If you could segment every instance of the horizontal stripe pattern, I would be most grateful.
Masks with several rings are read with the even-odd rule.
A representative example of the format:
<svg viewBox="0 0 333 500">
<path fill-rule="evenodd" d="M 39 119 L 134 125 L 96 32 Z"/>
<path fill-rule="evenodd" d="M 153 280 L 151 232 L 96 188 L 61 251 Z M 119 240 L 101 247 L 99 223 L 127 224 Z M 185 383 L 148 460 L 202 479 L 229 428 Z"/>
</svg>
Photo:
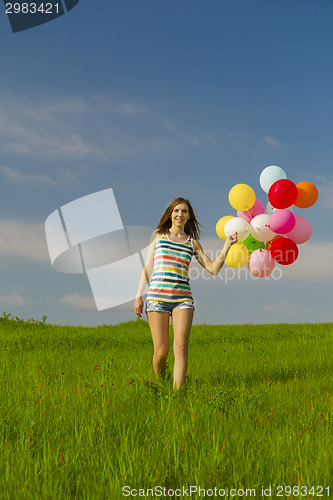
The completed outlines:
<svg viewBox="0 0 333 500">
<path fill-rule="evenodd" d="M 194 301 L 193 299 L 189 284 L 188 271 L 193 254 L 193 246 L 191 236 L 185 243 L 176 243 L 170 240 L 166 234 L 163 234 L 156 244 L 154 256 L 154 266 L 152 275 L 150 279 L 147 296 L 147 300 L 170 302 Z"/>
</svg>

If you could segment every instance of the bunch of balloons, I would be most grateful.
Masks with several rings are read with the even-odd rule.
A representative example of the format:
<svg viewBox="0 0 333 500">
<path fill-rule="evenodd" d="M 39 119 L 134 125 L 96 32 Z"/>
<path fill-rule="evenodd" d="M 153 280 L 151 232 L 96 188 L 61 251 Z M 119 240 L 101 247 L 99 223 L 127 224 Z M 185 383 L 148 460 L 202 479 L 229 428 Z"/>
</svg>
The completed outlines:
<svg viewBox="0 0 333 500">
<path fill-rule="evenodd" d="M 318 198 L 318 190 L 312 183 L 304 181 L 296 184 L 287 178 L 285 171 L 280 167 L 273 165 L 265 168 L 260 174 L 260 185 L 264 192 L 268 194 L 268 202 L 266 207 L 257 199 L 254 190 L 247 184 L 236 184 L 229 192 L 229 201 L 231 206 L 237 210 L 237 216 L 228 215 L 221 218 L 216 225 L 217 235 L 224 240 L 229 236 L 237 232 L 237 242 L 230 248 L 225 263 L 231 267 L 236 268 L 240 267 L 247 263 L 250 271 L 255 277 L 265 277 L 272 273 L 276 263 L 283 265 L 290 265 L 297 259 L 299 254 L 298 245 L 307 241 L 312 233 L 312 226 L 306 218 L 293 214 L 294 206 L 303 209 L 313 206 Z"/>
</svg>

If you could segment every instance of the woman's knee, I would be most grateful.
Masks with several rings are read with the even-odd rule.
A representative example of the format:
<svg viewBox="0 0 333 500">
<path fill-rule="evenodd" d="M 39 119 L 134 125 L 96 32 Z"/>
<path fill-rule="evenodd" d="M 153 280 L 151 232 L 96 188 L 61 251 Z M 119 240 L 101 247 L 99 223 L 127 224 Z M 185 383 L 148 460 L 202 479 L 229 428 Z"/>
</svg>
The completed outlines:
<svg viewBox="0 0 333 500">
<path fill-rule="evenodd" d="M 154 349 L 154 357 L 160 361 L 162 361 L 161 362 L 166 360 L 168 353 L 168 349 L 164 348 Z"/>
<path fill-rule="evenodd" d="M 188 342 L 183 341 L 185 342 L 179 341 L 181 342 L 174 342 L 174 355 L 177 356 L 183 357 L 187 356 L 188 350 Z"/>
</svg>

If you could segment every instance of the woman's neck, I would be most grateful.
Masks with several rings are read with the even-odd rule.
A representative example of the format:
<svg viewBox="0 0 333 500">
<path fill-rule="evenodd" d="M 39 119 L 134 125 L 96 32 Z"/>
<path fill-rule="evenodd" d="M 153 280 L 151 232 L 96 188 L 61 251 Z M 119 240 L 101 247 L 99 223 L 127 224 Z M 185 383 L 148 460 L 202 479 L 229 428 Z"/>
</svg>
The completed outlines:
<svg viewBox="0 0 333 500">
<path fill-rule="evenodd" d="M 184 236 L 188 236 L 187 235 L 183 229 L 177 227 L 171 226 L 168 230 L 168 232 L 172 235 L 176 237 Z"/>
</svg>

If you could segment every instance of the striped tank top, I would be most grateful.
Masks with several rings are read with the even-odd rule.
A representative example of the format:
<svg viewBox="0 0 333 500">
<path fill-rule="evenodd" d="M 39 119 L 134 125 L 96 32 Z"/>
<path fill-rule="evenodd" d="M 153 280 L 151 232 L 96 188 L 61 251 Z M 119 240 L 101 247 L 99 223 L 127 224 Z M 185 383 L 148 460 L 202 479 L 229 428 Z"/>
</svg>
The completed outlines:
<svg viewBox="0 0 333 500">
<path fill-rule="evenodd" d="M 156 244 L 154 255 L 154 263 L 153 272 L 150 279 L 146 300 L 156 301 L 171 302 L 193 301 L 191 290 L 189 285 L 188 270 L 193 254 L 193 249 L 192 238 L 189 236 L 187 241 L 183 243 L 175 243 L 168 238 L 167 234 L 163 234 Z"/>
</svg>

